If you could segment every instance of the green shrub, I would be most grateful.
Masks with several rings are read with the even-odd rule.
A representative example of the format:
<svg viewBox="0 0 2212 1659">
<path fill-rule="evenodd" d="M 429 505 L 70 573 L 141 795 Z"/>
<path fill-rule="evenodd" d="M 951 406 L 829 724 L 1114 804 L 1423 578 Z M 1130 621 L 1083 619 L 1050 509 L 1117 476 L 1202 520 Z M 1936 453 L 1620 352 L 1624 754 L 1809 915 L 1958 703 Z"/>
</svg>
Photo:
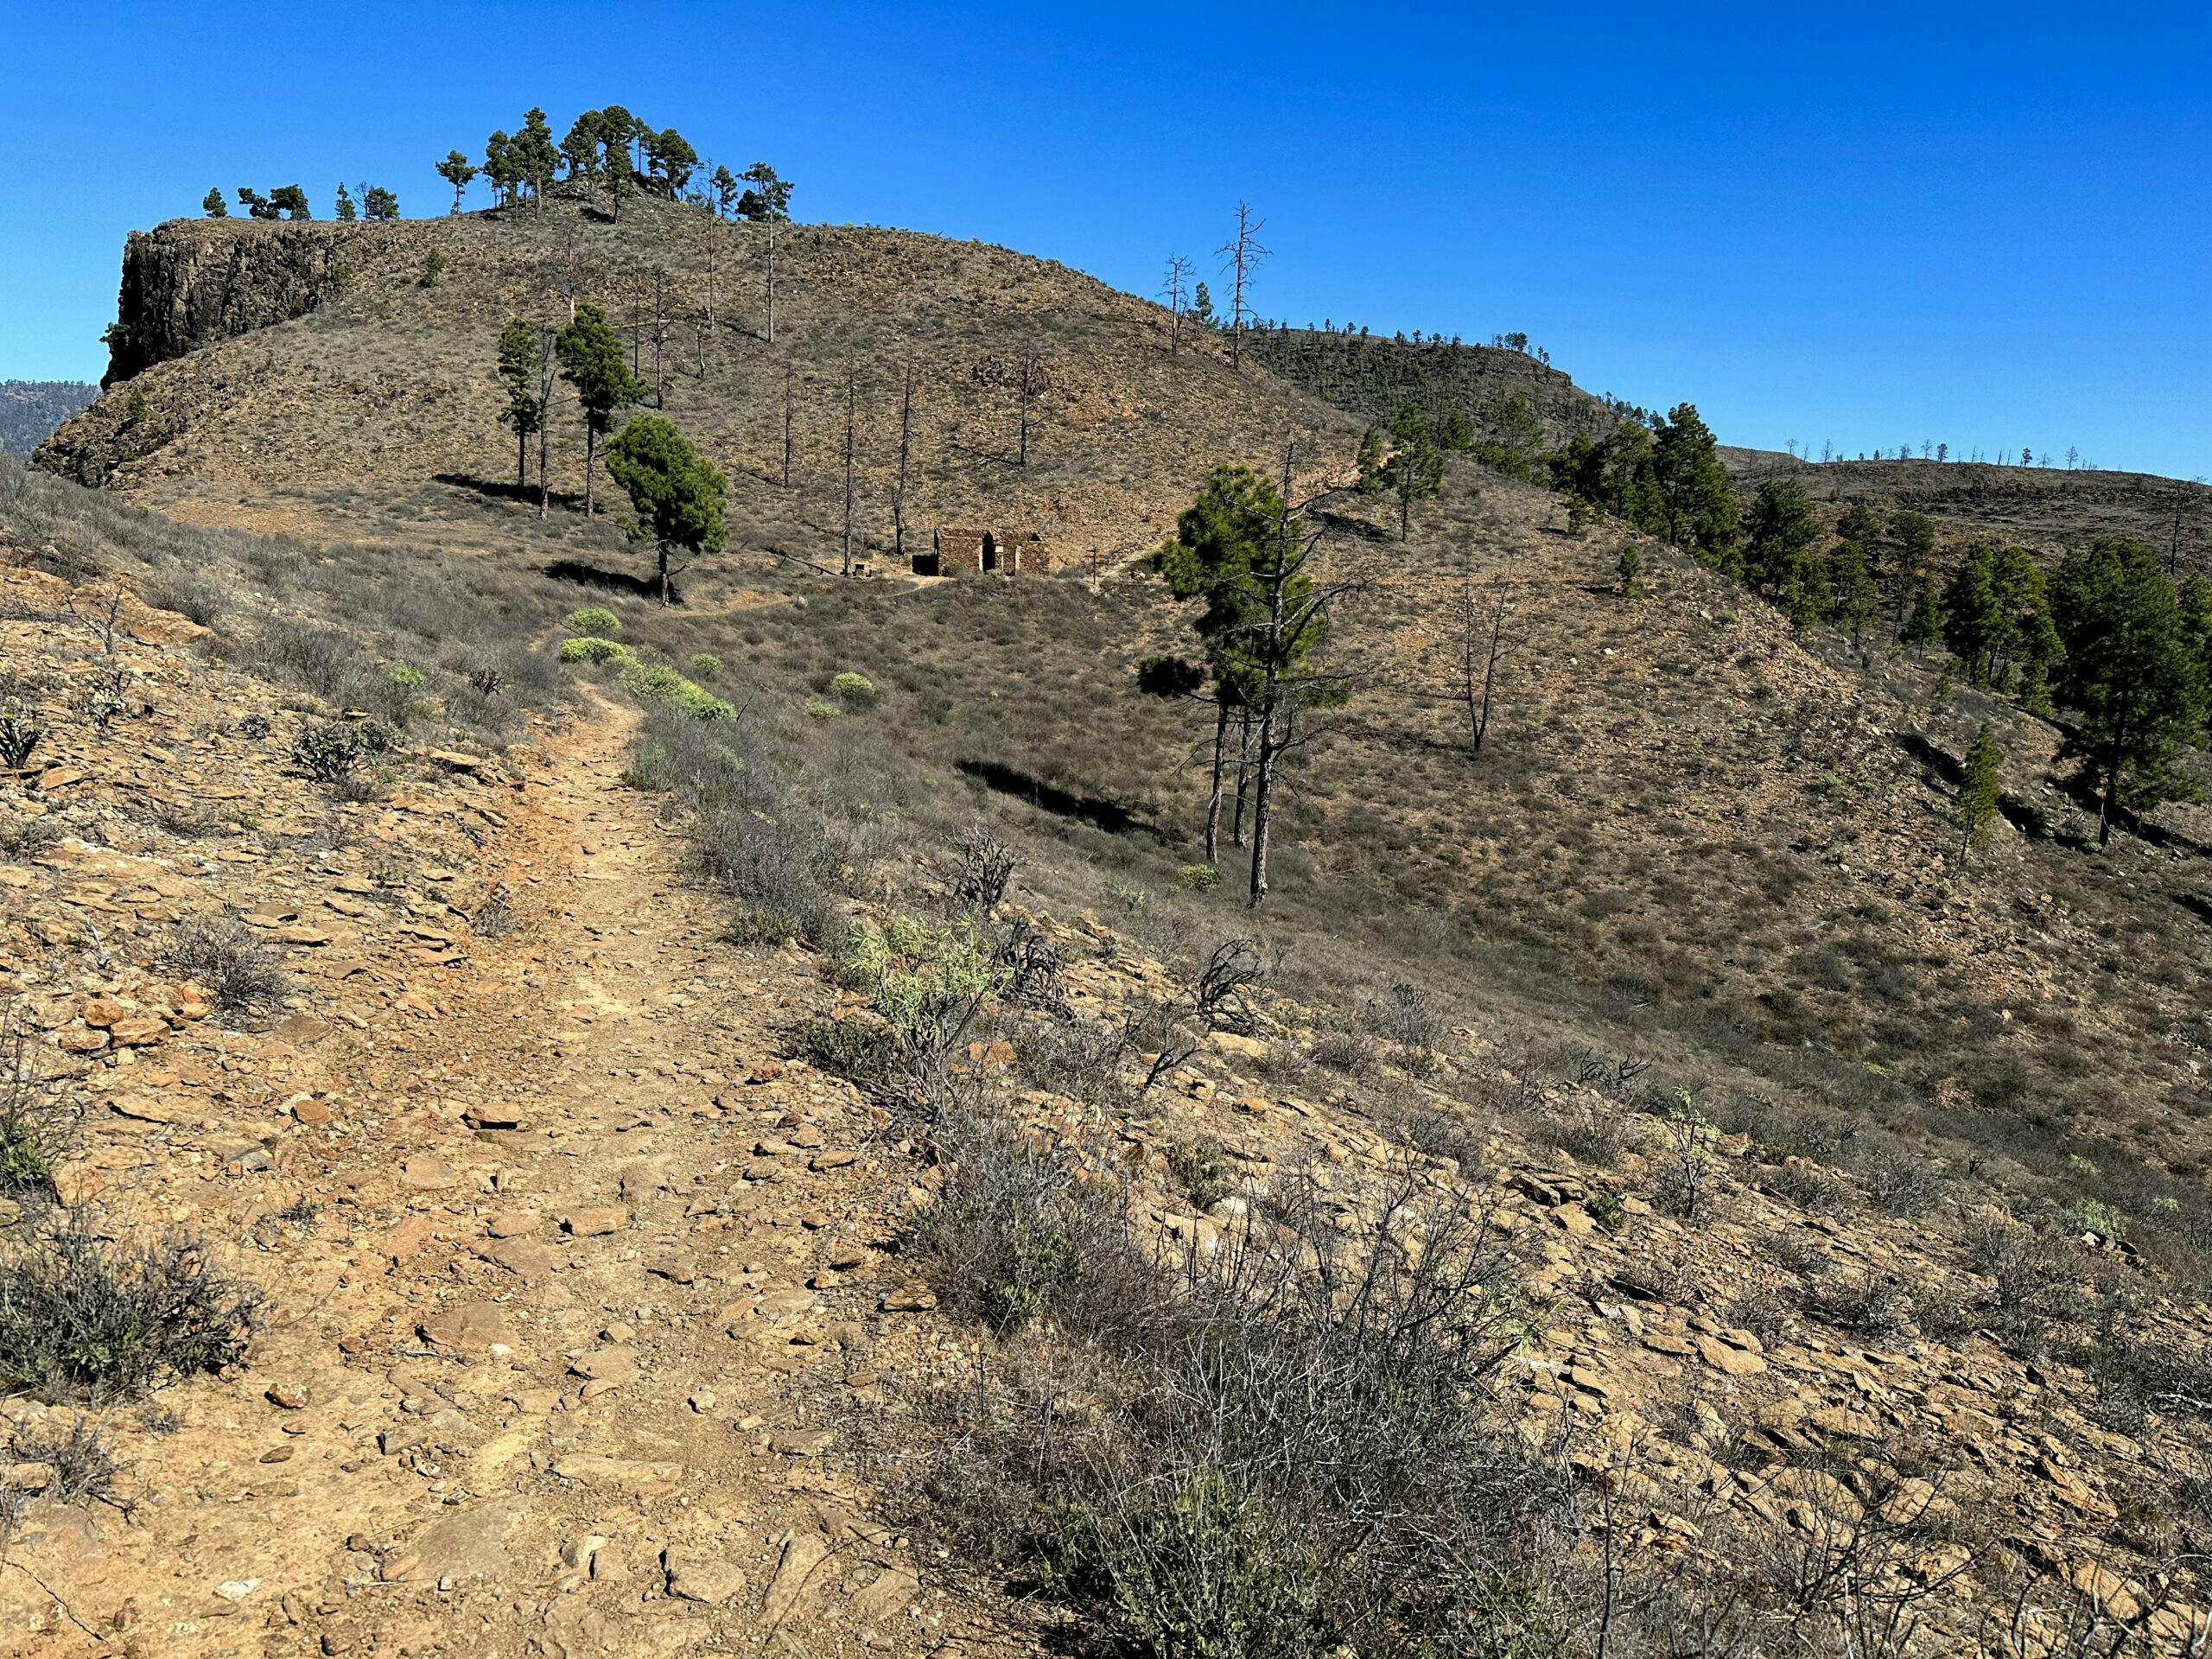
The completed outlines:
<svg viewBox="0 0 2212 1659">
<path fill-rule="evenodd" d="M 46 734 L 47 724 L 39 710 L 18 699 L 10 699 L 0 707 L 0 762 L 13 771 L 26 768 L 31 754 Z"/>
<path fill-rule="evenodd" d="M 614 663 L 620 666 L 627 666 L 637 660 L 634 652 L 628 646 L 604 637 L 582 636 L 567 639 L 560 647 L 557 657 L 561 662 Z"/>
<path fill-rule="evenodd" d="M 391 685 L 410 690 L 421 690 L 426 683 L 425 677 L 421 670 L 410 664 L 402 664 L 391 671 L 389 677 Z"/>
<path fill-rule="evenodd" d="M 632 659 L 621 668 L 620 677 L 623 688 L 643 702 L 663 703 L 700 720 L 734 720 L 736 711 L 732 705 L 709 694 L 666 664 L 646 663 Z"/>
<path fill-rule="evenodd" d="M 620 620 L 613 612 L 603 607 L 588 606 L 574 610 L 563 619 L 563 625 L 573 634 L 606 637 L 618 634 L 623 630 Z"/>
<path fill-rule="evenodd" d="M 0 1256 L 0 1386 L 49 1399 L 99 1402 L 137 1396 L 166 1378 L 216 1370 L 241 1358 L 260 1310 L 261 1297 L 209 1262 L 203 1240 L 173 1234 L 155 1243 L 124 1243 L 101 1237 L 93 1219 L 72 1211 L 10 1239 Z"/>
<path fill-rule="evenodd" d="M 692 675 L 699 679 L 710 681 L 720 677 L 723 665 L 721 658 L 712 652 L 698 652 L 689 658 L 687 664 Z"/>
<path fill-rule="evenodd" d="M 842 712 L 837 706 L 817 699 L 809 699 L 804 705 L 804 711 L 808 716 L 817 719 L 832 719 L 839 717 Z"/>
<path fill-rule="evenodd" d="M 879 695 L 872 682 L 863 676 L 853 671 L 844 671 L 836 675 L 830 683 L 830 691 L 849 708 L 863 708 L 874 705 Z"/>
<path fill-rule="evenodd" d="M 1209 1211 L 1230 1195 L 1234 1187 L 1221 1143 L 1210 1138 L 1184 1137 L 1171 1143 L 1166 1154 L 1169 1167 L 1181 1192 L 1198 1211 Z"/>
<path fill-rule="evenodd" d="M 2075 1199 L 2069 1206 L 2067 1213 L 2069 1223 L 2076 1231 L 2094 1234 L 2105 1239 L 2116 1239 L 2124 1236 L 2127 1229 L 2126 1217 L 2113 1205 L 2092 1198 L 2082 1197 Z"/>
<path fill-rule="evenodd" d="M 370 747 L 370 741 L 363 732 L 340 721 L 323 721 L 311 723 L 296 737 L 291 752 L 294 761 L 312 778 L 320 782 L 334 783 L 351 775 Z"/>
<path fill-rule="evenodd" d="M 1212 892 L 1221 887 L 1222 877 L 1217 868 L 1205 864 L 1192 864 L 1180 867 L 1174 879 L 1173 886 L 1179 890 L 1189 892 Z"/>
</svg>

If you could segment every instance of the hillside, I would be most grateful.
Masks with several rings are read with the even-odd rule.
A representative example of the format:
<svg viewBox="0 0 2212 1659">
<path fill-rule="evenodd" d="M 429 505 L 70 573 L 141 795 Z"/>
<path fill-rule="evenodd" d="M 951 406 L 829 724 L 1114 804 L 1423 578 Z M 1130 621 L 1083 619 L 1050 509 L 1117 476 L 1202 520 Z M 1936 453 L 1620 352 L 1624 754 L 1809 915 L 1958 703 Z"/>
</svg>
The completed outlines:
<svg viewBox="0 0 2212 1659">
<path fill-rule="evenodd" d="M 85 407 L 97 394 L 97 387 L 78 382 L 34 382 L 10 380 L 0 382 L 0 453 L 26 460 L 64 421 Z"/>
<path fill-rule="evenodd" d="M 764 340 L 766 232 L 646 198 L 611 224 L 601 209 L 558 194 L 546 207 L 385 225 L 182 219 L 134 237 L 126 250 L 119 339 L 106 396 L 44 446 L 38 465 L 193 518 L 347 536 L 471 520 L 514 480 L 513 442 L 497 424 L 496 335 L 510 316 L 565 323 L 572 297 L 601 302 L 650 375 L 660 333 L 660 406 L 729 474 L 742 547 L 823 560 L 842 543 L 846 379 L 855 377 L 857 531 L 865 550 L 889 543 L 901 373 L 916 372 L 909 534 L 948 524 L 1036 532 L 1079 562 L 1154 544 L 1214 458 L 1268 462 L 1294 437 L 1310 455 L 1353 447 L 1354 423 L 1262 374 L 1233 372 L 1213 338 L 1170 358 L 1165 313 L 1058 265 L 991 247 L 886 230 L 788 226 L 778 242 L 775 344 Z M 567 399 L 553 438 L 552 488 L 581 495 L 583 433 Z M 1018 362 L 1033 353 L 1050 385 L 1036 396 L 1028 464 L 1018 465 Z M 786 374 L 793 405 L 791 487 L 782 487 Z"/>
<path fill-rule="evenodd" d="M 1141 563 L 1216 461 L 1268 464 L 1294 438 L 1310 480 L 1341 483 L 1365 420 L 1429 370 L 1570 426 L 1600 406 L 1522 353 L 1363 344 L 1348 382 L 1323 359 L 1230 368 L 1217 341 L 1171 358 L 1158 309 L 1043 260 L 888 230 L 791 226 L 780 245 L 775 346 L 754 332 L 763 232 L 634 198 L 615 222 L 574 193 L 547 207 L 384 226 L 179 221 L 131 240 L 110 389 L 0 487 L 8 729 L 44 722 L 29 762 L 0 777 L 0 946 L 42 1084 L 75 1113 L 0 1236 L 0 1275 L 73 1217 L 111 1249 L 169 1226 L 268 1308 L 130 1388 L 83 1385 L 86 1344 L 16 1374 L 0 1652 L 717 1652 L 747 1643 L 930 1656 L 1255 1651 L 1248 1613 L 1291 1659 L 1452 1652 L 2033 1656 L 2188 1653 L 2212 1630 L 2212 1226 L 2202 1009 L 2211 808 L 2169 806 L 2094 854 L 2053 726 L 1876 639 L 1865 658 L 1654 541 L 1457 458 L 1401 542 L 1393 505 L 1345 491 L 1313 505 L 1342 683 L 1285 762 L 1271 896 L 1246 909 L 1239 833 L 1199 863 L 1211 709 L 1138 691 L 1141 662 L 1192 645 L 1192 615 Z M 579 434 L 556 433 L 553 513 L 516 492 L 490 364 L 500 324 L 607 302 L 650 366 L 658 280 L 667 410 L 732 474 L 732 548 L 652 604 L 613 525 L 581 520 Z M 908 523 L 1034 525 L 1072 558 L 1069 580 L 838 581 L 845 373 L 859 374 L 861 533 L 885 544 L 900 367 L 920 372 Z M 1964 868 L 1950 819 L 1958 756 L 1984 720 L 2003 748 L 2004 822 Z M 1007 364 L 1030 353 L 1049 365 L 1027 467 L 1016 463 Z M 1924 486 L 2029 522 L 2029 483 L 1952 469 Z M 1467 641 L 1504 642 L 1481 747 L 1466 733 Z M 2086 486 L 2104 474 L 2049 485 L 2056 534 L 2088 524 Z M 793 485 L 779 483 L 785 370 L 798 390 Z M 1823 467 L 1808 489 L 1895 485 Z"/>
<path fill-rule="evenodd" d="M 1462 414 L 1483 433 L 1496 430 L 1515 399 L 1524 406 L 1544 447 L 1556 447 L 1575 434 L 1602 435 L 1618 417 L 1604 399 L 1578 388 L 1568 376 L 1522 349 L 1431 341 L 1418 342 L 1307 330 L 1262 330 L 1253 338 L 1253 355 L 1274 374 L 1318 397 L 1369 421 L 1387 422 L 1410 402 L 1439 424 L 1453 413 Z"/>
<path fill-rule="evenodd" d="M 1845 505 L 1857 501 L 1881 508 L 1919 512 L 1938 521 L 1950 540 L 1985 537 L 2024 546 L 2052 559 L 2104 535 L 2123 537 L 2145 543 L 2180 569 L 2212 569 L 2212 488 L 2202 483 L 2127 472 L 1924 461 L 1834 461 L 1815 464 L 1777 452 L 1723 448 L 1722 457 L 1739 490 L 1747 494 L 1769 478 L 1796 478 L 1815 502 Z"/>
</svg>

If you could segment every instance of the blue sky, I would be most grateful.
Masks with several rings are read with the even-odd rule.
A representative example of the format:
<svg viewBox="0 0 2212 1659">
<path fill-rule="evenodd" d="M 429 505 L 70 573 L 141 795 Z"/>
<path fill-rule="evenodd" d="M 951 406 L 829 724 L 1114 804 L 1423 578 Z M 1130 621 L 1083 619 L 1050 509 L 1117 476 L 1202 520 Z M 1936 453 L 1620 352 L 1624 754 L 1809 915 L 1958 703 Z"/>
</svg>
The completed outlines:
<svg viewBox="0 0 2212 1659">
<path fill-rule="evenodd" d="M 1012 245 L 1149 294 L 1170 251 L 1193 255 L 1206 275 L 1241 195 L 1267 219 L 1257 309 L 1268 315 L 1465 335 L 1524 329 L 1583 385 L 1651 406 L 1694 401 L 1726 442 L 2050 451 L 2190 477 L 2212 467 L 2212 5 L 1758 5 L 1393 8 L 643 4 L 62 5 L 10 0 L 0 8 L 11 141 L 0 149 L 0 378 L 96 378 L 124 232 L 194 211 L 209 185 L 305 183 L 321 211 L 339 178 L 389 184 L 411 215 L 442 207 L 433 160 L 543 104 L 559 131 L 579 108 L 619 101 L 736 168 L 765 157 L 798 183 L 798 217 L 896 225 Z"/>
</svg>

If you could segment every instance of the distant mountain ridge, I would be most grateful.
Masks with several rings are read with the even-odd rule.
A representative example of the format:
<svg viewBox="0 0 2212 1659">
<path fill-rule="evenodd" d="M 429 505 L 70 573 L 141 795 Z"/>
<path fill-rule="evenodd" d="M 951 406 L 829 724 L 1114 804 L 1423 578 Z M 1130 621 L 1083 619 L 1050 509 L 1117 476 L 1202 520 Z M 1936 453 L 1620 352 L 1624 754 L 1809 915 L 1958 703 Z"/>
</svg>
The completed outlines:
<svg viewBox="0 0 2212 1659">
<path fill-rule="evenodd" d="M 63 422 L 86 407 L 99 392 L 97 385 L 76 381 L 29 381 L 10 379 L 0 382 L 0 452 L 24 460 Z"/>
</svg>

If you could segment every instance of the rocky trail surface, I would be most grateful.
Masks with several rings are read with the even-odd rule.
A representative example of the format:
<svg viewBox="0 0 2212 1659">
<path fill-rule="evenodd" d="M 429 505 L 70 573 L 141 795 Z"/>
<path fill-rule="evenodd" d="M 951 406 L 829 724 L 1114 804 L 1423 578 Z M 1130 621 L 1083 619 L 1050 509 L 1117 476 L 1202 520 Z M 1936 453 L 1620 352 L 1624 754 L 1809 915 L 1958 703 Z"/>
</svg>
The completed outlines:
<svg viewBox="0 0 2212 1659">
<path fill-rule="evenodd" d="M 619 784 L 633 715 L 603 707 L 526 766 L 483 849 L 483 876 L 511 893 L 515 927 L 500 939 L 402 933 L 417 974 L 341 973 L 329 1003 L 280 1027 L 289 1099 L 259 1108 L 283 1125 L 240 1154 L 185 1156 L 213 1197 L 157 1193 L 172 1219 L 202 1219 L 216 1204 L 259 1245 L 239 1266 L 271 1292 L 271 1322 L 243 1369 L 166 1389 L 156 1404 L 176 1423 L 95 1413 L 120 1440 L 125 1469 L 111 1504 L 35 1507 L 11 1543 L 0 1583 L 0 1652 L 27 1655 L 530 1655 L 991 1651 L 995 1645 L 918 1582 L 908 1544 L 866 1521 L 866 1497 L 840 1471 L 836 1419 L 865 1408 L 902 1356 L 935 1341 L 928 1294 L 908 1287 L 883 1254 L 916 1171 L 849 1085 L 778 1058 L 777 1029 L 826 994 L 804 957 L 739 950 L 720 940 L 712 900 L 678 880 L 679 836 L 653 819 L 654 799 Z M 111 1071 L 81 1185 L 121 1186 L 126 1145 L 155 1189 L 181 1136 L 225 1119 L 223 1090 L 194 1105 L 189 1065 Z"/>
</svg>

